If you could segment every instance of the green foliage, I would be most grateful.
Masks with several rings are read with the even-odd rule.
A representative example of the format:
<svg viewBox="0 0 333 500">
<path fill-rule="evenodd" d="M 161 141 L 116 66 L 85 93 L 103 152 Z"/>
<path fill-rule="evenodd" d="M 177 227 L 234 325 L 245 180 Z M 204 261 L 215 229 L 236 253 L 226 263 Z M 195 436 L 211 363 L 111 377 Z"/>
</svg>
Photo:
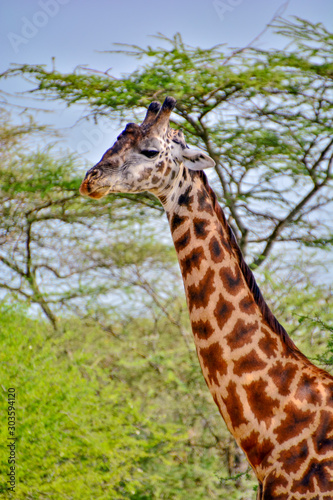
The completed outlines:
<svg viewBox="0 0 333 500">
<path fill-rule="evenodd" d="M 117 51 L 141 60 L 142 64 L 133 72 L 117 78 L 81 67 L 67 74 L 39 65 L 21 65 L 10 69 L 2 76 L 20 75 L 29 77 L 35 84 L 33 91 L 43 98 L 59 99 L 70 105 L 86 103 L 95 119 L 105 114 L 115 121 L 133 120 L 133 113 L 142 116 L 142 109 L 152 100 L 170 94 L 177 98 L 175 126 L 182 128 L 189 143 L 206 149 L 216 162 L 215 188 L 223 200 L 231 224 L 244 252 L 251 255 L 255 267 L 261 266 L 273 249 L 282 241 L 331 249 L 333 238 L 331 222 L 316 224 L 319 210 L 331 204 L 333 148 L 332 95 L 333 81 L 332 42 L 333 36 L 324 26 L 295 18 L 293 22 L 280 20 L 274 23 L 273 29 L 285 37 L 288 44 L 288 49 L 266 51 L 249 48 L 232 51 L 221 45 L 206 49 L 185 45 L 179 33 L 170 39 L 161 35 L 156 37 L 163 45 L 153 47 L 123 46 Z"/>
<path fill-rule="evenodd" d="M 84 349 L 95 338 L 91 335 L 84 338 L 74 350 L 67 351 L 78 335 L 69 330 L 53 339 L 43 332 L 45 325 L 29 321 L 21 315 L 2 312 L 1 336 L 2 352 L 6 352 L 1 362 L 6 368 L 6 375 L 2 382 L 4 387 L 16 387 L 17 397 L 17 433 L 18 491 L 14 498 L 37 498 L 50 495 L 54 498 L 87 498 L 86 491 L 90 491 L 89 497 L 100 498 L 132 498 L 134 491 L 144 489 L 145 473 L 139 468 L 156 457 L 156 462 L 168 464 L 164 456 L 177 448 L 184 438 L 176 426 L 150 421 L 140 413 L 140 402 L 125 383 L 108 379 L 107 374 L 99 366 L 93 349 Z"/>
<path fill-rule="evenodd" d="M 330 286 L 325 284 L 316 284 L 316 274 L 324 272 L 321 265 L 317 262 L 314 254 L 309 257 L 294 261 L 292 268 L 287 256 L 280 256 L 270 260 L 270 264 L 258 272 L 258 281 L 263 294 L 271 309 L 300 349 L 315 363 L 326 350 L 330 337 L 325 325 L 332 322 L 333 298 Z M 310 321 L 306 318 L 320 318 L 320 321 Z"/>
<path fill-rule="evenodd" d="M 16 454 L 17 462 L 15 495 L 6 491 L 7 451 L 3 446 L 1 450 L 1 493 L 3 498 L 30 499 L 49 497 L 56 499 L 96 498 L 101 499 L 182 499 L 185 490 L 190 499 L 217 498 L 232 490 L 232 486 L 221 486 L 217 476 L 222 474 L 221 458 L 211 443 L 212 435 L 208 428 L 198 436 L 198 421 L 203 415 L 197 416 L 191 404 L 190 377 L 201 377 L 198 366 L 194 369 L 183 346 L 177 354 L 170 349 L 176 332 L 167 324 L 160 339 L 152 332 L 150 322 L 142 320 L 126 324 L 123 330 L 115 325 L 117 336 L 111 335 L 93 324 L 89 326 L 75 319 L 63 325 L 55 336 L 45 323 L 32 320 L 19 308 L 2 306 L 0 318 L 1 365 L 3 369 L 1 395 L 1 414 L 4 423 L 7 409 L 7 388 L 16 388 Z M 206 395 L 206 388 L 202 382 L 200 392 L 191 396 L 198 397 L 208 426 L 210 412 L 205 412 L 207 406 L 213 408 Z M 1 441 L 5 442 L 8 436 L 5 424 L 1 428 Z"/>
<path fill-rule="evenodd" d="M 317 356 L 317 361 L 324 365 L 327 370 L 332 370 L 333 364 L 333 328 L 332 313 L 328 319 L 329 323 L 320 319 L 319 320 L 320 316 L 315 317 L 305 316 L 300 316 L 300 322 L 309 324 L 313 327 L 318 329 L 319 328 L 324 331 L 329 335 L 329 339 L 327 343 L 325 351 Z"/>
</svg>

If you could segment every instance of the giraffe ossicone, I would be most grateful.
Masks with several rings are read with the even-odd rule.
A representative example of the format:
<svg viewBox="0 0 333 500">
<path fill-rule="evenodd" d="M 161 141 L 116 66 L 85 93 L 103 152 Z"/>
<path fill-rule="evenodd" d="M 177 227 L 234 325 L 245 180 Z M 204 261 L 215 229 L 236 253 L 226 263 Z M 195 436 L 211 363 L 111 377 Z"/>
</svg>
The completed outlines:
<svg viewBox="0 0 333 500">
<path fill-rule="evenodd" d="M 222 210 L 202 170 L 214 166 L 215 162 L 204 152 L 188 147 L 181 131 L 170 128 L 169 119 L 176 102 L 172 97 L 167 97 L 162 105 L 157 102 L 151 103 L 141 125 L 130 123 L 98 163 L 88 171 L 80 189 L 81 194 L 98 199 L 110 193 L 126 192 L 133 193 L 148 191 L 158 197 L 166 211 L 182 274 L 193 333 L 201 369 L 214 400 L 231 433 L 245 453 L 259 481 L 258 499 L 298 500 L 328 500 L 333 498 L 333 377 L 310 362 L 297 348 L 269 309 L 259 290 L 252 273 L 246 264 Z"/>
</svg>

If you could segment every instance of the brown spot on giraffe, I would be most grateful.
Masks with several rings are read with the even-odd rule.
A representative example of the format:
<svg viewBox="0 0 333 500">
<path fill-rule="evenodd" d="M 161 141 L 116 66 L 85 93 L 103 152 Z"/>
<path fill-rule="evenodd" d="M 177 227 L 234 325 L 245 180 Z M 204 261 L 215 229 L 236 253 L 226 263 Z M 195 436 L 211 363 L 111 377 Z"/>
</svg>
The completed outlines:
<svg viewBox="0 0 333 500">
<path fill-rule="evenodd" d="M 333 385 L 332 383 L 330 384 L 324 384 L 324 386 L 327 392 L 326 397 L 326 404 L 329 406 L 333 407 Z"/>
<path fill-rule="evenodd" d="M 248 458 L 248 459 L 252 466 L 257 467 L 261 465 L 263 461 L 269 457 L 274 448 L 272 441 L 268 438 L 261 441 L 261 437 L 259 433 L 260 432 L 252 431 L 247 437 L 241 440 L 241 446 Z"/>
<path fill-rule="evenodd" d="M 247 354 L 239 358 L 238 360 L 234 361 L 234 368 L 233 370 L 234 374 L 240 377 L 247 373 L 252 373 L 256 371 L 263 370 L 267 366 L 267 362 L 263 361 L 258 355 L 254 349 Z"/>
<path fill-rule="evenodd" d="M 249 423 L 244 414 L 244 409 L 243 404 L 237 392 L 237 386 L 234 381 L 230 381 L 227 387 L 227 393 L 228 393 L 227 397 L 224 397 L 223 400 L 226 406 L 229 417 L 232 425 L 234 429 L 238 427 L 243 424 Z"/>
<path fill-rule="evenodd" d="M 176 247 L 177 252 L 179 252 L 188 246 L 189 242 L 190 244 L 191 236 L 190 229 L 188 229 L 178 240 L 174 241 L 175 249 Z"/>
<path fill-rule="evenodd" d="M 333 492 L 333 459 L 326 460 L 319 462 L 313 459 L 309 464 L 306 470 L 301 479 L 294 479 L 292 486 L 293 490 L 298 492 L 302 494 L 315 493 L 317 485 L 321 492 Z"/>
<path fill-rule="evenodd" d="M 181 216 L 176 213 L 172 215 L 171 222 L 170 221 L 171 231 L 173 232 L 185 222 L 190 219 L 189 218 L 188 216 Z"/>
<path fill-rule="evenodd" d="M 239 293 L 243 286 L 240 269 L 236 268 L 234 272 L 229 268 L 226 267 L 221 269 L 219 273 L 224 287 L 228 293 L 235 296 Z"/>
<path fill-rule="evenodd" d="M 202 239 L 206 239 L 208 233 L 207 226 L 209 225 L 209 221 L 206 219 L 194 218 L 193 223 L 194 231 L 196 238 Z"/>
<path fill-rule="evenodd" d="M 314 405 L 319 405 L 322 401 L 322 397 L 319 391 L 318 384 L 316 380 L 316 376 L 312 374 L 312 376 L 305 372 L 303 373 L 298 385 L 295 397 L 301 401 L 305 401 Z"/>
<path fill-rule="evenodd" d="M 189 308 L 191 312 L 193 308 L 207 307 L 211 295 L 215 290 L 214 280 L 215 274 L 213 270 L 209 268 L 203 278 L 198 283 L 198 285 L 193 284 L 188 286 L 188 290 Z"/>
<path fill-rule="evenodd" d="M 168 166 L 165 173 L 166 176 L 169 176 L 172 171 L 172 169 L 170 165 L 168 165 Z"/>
<path fill-rule="evenodd" d="M 244 298 L 240 300 L 239 305 L 239 310 L 243 312 L 250 315 L 251 314 L 255 314 L 256 310 L 256 307 L 255 302 L 252 296 L 248 293 Z"/>
<path fill-rule="evenodd" d="M 192 250 L 184 259 L 180 260 L 180 264 L 182 272 L 182 276 L 183 275 L 185 279 L 186 277 L 193 269 L 194 268 L 199 269 L 200 267 L 201 262 L 205 257 L 203 247 L 201 246 L 202 247 L 197 247 Z"/>
<path fill-rule="evenodd" d="M 159 173 L 163 172 L 164 169 L 166 164 L 163 160 L 158 163 L 157 163 L 156 167 L 156 171 Z"/>
<path fill-rule="evenodd" d="M 189 211 L 192 211 L 191 204 L 193 200 L 193 196 L 190 196 L 191 190 L 192 192 L 192 187 L 190 186 L 188 187 L 187 187 L 185 191 L 179 196 L 178 201 L 178 205 L 181 206 L 186 206 Z"/>
<path fill-rule="evenodd" d="M 281 475 L 277 475 L 276 471 L 274 469 L 265 479 L 263 483 L 263 491 L 262 500 L 291 500 L 290 495 L 290 488 L 288 492 L 288 489 L 289 484 L 287 479 Z"/>
<path fill-rule="evenodd" d="M 291 400 L 284 409 L 285 417 L 280 424 L 274 431 L 276 435 L 277 441 L 281 444 L 293 438 L 300 436 L 302 432 L 306 429 L 313 423 L 315 416 L 315 412 L 312 411 L 299 409 Z"/>
<path fill-rule="evenodd" d="M 221 240 L 222 245 L 228 254 L 231 254 L 232 252 L 231 244 L 226 236 L 226 233 L 224 229 L 221 225 L 216 225 L 216 232 L 219 236 L 220 242 Z"/>
<path fill-rule="evenodd" d="M 207 339 L 214 333 L 214 329 L 209 321 L 206 321 L 201 320 L 197 321 L 193 321 L 192 324 L 192 328 L 194 335 L 198 337 L 200 339 Z"/>
<path fill-rule="evenodd" d="M 290 392 L 290 386 L 292 383 L 297 372 L 298 367 L 296 363 L 289 362 L 284 364 L 279 360 L 269 369 L 268 373 L 278 390 L 279 394 L 283 396 L 287 396 Z"/>
<path fill-rule="evenodd" d="M 225 324 L 231 316 L 235 308 L 232 303 L 224 299 L 223 295 L 221 294 L 220 293 L 218 301 L 214 310 L 214 315 L 217 321 L 219 328 L 222 329 Z"/>
<path fill-rule="evenodd" d="M 226 335 L 226 340 L 228 344 L 232 350 L 243 347 L 252 341 L 253 337 L 257 332 L 259 325 L 257 321 L 251 323 L 247 323 L 242 319 L 238 319 L 233 329 L 230 333 Z"/>
<path fill-rule="evenodd" d="M 223 354 L 223 350 L 219 343 L 217 342 L 212 344 L 206 348 L 200 348 L 199 353 L 202 361 L 202 365 L 207 369 L 208 375 L 208 380 L 210 384 L 214 383 L 217 385 L 219 385 L 218 373 L 221 376 L 226 375 L 227 371 L 227 365 L 224 359 Z"/>
<path fill-rule="evenodd" d="M 307 458 L 309 454 L 309 450 L 308 445 L 306 440 L 303 440 L 296 445 L 295 445 L 280 452 L 280 458 L 282 465 L 283 470 L 289 475 L 292 473 L 297 473 L 303 465 Z"/>
<path fill-rule="evenodd" d="M 222 262 L 224 258 L 224 253 L 222 249 L 220 244 L 215 236 L 213 236 L 210 241 L 209 244 L 209 248 L 211 257 L 213 262 L 218 263 Z"/>
<path fill-rule="evenodd" d="M 279 406 L 279 400 L 275 399 L 268 395 L 267 391 L 268 387 L 268 381 L 261 378 L 258 380 L 256 380 L 247 385 L 244 386 L 247 395 L 247 399 L 250 407 L 254 415 L 257 420 L 265 422 L 267 428 L 269 428 L 271 424 L 272 419 L 274 416 L 274 412 Z"/>
<path fill-rule="evenodd" d="M 145 180 L 149 179 L 150 176 L 153 170 L 152 168 L 147 168 L 143 170 L 141 174 L 138 178 L 138 181 L 139 183 Z"/>
<path fill-rule="evenodd" d="M 263 337 L 259 340 L 258 344 L 261 350 L 269 357 L 273 357 L 275 356 L 278 349 L 278 338 L 267 329 L 266 328 L 262 328 Z"/>
<path fill-rule="evenodd" d="M 333 447 L 333 418 L 331 412 L 326 411 L 322 409 L 320 423 L 316 433 L 312 438 L 314 446 L 316 453 L 320 455 L 325 454 L 330 451 Z"/>
<path fill-rule="evenodd" d="M 152 184 L 156 184 L 155 185 L 159 183 L 160 181 L 160 177 L 155 175 L 155 176 L 152 177 Z"/>
<path fill-rule="evenodd" d="M 213 210 L 211 202 L 209 196 L 207 192 L 204 188 L 198 190 L 197 196 L 198 204 L 198 210 L 202 212 L 206 212 L 211 215 L 213 215 Z"/>
</svg>

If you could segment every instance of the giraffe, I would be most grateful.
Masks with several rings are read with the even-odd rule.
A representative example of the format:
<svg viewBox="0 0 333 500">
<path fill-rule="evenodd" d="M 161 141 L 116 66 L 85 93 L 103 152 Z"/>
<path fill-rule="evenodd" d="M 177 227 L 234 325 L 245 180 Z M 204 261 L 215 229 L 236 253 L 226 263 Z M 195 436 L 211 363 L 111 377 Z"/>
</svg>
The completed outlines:
<svg viewBox="0 0 333 500">
<path fill-rule="evenodd" d="M 252 273 L 245 261 L 231 229 L 203 170 L 214 166 L 215 162 L 204 152 L 187 146 L 182 132 L 169 127 L 170 115 L 176 104 L 175 98 L 167 97 L 163 104 L 152 102 L 141 125 L 129 123 L 111 148 L 107 150 L 100 161 L 88 171 L 80 187 L 80 194 L 98 199 L 110 193 L 135 193 L 149 191 L 159 199 L 166 212 L 183 279 L 193 335 L 201 368 L 209 390 L 228 428 L 245 454 L 258 479 L 257 500 L 311 500 L 328 500 L 333 498 L 333 377 L 310 362 L 299 350 L 273 315 L 263 298 Z"/>
</svg>

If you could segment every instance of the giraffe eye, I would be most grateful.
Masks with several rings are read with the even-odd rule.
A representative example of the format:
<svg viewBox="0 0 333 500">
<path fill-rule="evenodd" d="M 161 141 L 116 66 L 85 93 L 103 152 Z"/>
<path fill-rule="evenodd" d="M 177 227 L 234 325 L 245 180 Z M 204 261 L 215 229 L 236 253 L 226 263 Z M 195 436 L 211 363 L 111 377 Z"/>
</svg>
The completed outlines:
<svg viewBox="0 0 333 500">
<path fill-rule="evenodd" d="M 142 154 L 148 158 L 152 158 L 156 157 L 159 153 L 159 151 L 150 149 L 151 150 L 142 150 L 141 153 Z"/>
</svg>

